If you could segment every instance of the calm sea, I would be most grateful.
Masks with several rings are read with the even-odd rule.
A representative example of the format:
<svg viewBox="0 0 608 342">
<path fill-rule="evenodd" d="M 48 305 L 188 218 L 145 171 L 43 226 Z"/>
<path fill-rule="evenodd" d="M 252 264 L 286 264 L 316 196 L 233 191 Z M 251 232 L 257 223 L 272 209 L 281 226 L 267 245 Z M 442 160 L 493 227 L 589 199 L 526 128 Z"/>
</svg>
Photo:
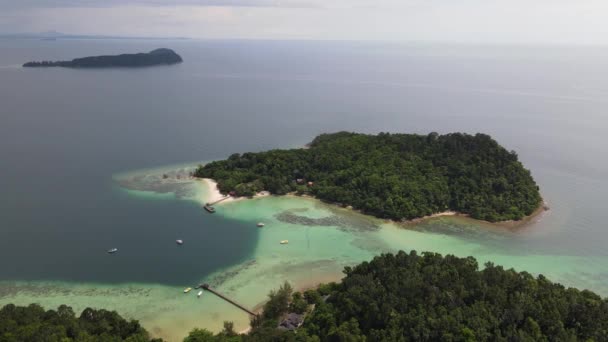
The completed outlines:
<svg viewBox="0 0 608 342">
<path fill-rule="evenodd" d="M 65 280 L 113 283 L 132 282 L 183 284 L 215 270 L 247 260 L 255 248 L 257 232 L 239 222 L 205 214 L 195 202 L 142 200 L 124 193 L 113 181 L 113 175 L 130 170 L 221 158 L 232 153 L 301 146 L 320 133 L 344 130 L 374 133 L 382 131 L 422 133 L 487 132 L 509 149 L 515 150 L 536 179 L 552 210 L 541 222 L 518 233 L 508 242 L 513 254 L 542 254 L 579 256 L 591 263 L 607 255 L 606 199 L 608 194 L 606 142 L 608 127 L 608 47 L 473 46 L 337 42 L 72 40 L 68 41 L 0 40 L 0 280 Z M 91 55 L 146 51 L 161 47 L 173 48 L 185 59 L 182 65 L 139 69 L 74 70 L 68 69 L 22 69 L 18 65 L 31 60 L 60 60 Z M 204 241 L 198 249 L 176 249 L 176 239 Z M 112 247 L 120 247 L 120 263 L 108 257 L 105 251 Z"/>
</svg>

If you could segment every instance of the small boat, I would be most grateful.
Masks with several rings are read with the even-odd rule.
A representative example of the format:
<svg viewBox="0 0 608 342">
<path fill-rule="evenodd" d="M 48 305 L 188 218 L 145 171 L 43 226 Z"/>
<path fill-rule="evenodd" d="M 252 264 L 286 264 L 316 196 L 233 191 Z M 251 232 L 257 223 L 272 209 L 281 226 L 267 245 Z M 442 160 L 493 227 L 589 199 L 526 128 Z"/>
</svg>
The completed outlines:
<svg viewBox="0 0 608 342">
<path fill-rule="evenodd" d="M 117 252 L 118 250 L 117 248 L 113 248 L 107 251 L 109 254 L 113 254 Z"/>
<path fill-rule="evenodd" d="M 182 292 L 187 293 L 188 293 L 193 289 L 189 287 L 183 290 L 185 291 Z"/>
<path fill-rule="evenodd" d="M 215 213 L 215 208 L 214 208 L 208 204 L 204 206 L 204 209 L 210 213 Z"/>
<path fill-rule="evenodd" d="M 261 227 L 260 228 L 265 226 L 265 224 L 261 222 L 259 222 L 258 224 L 257 222 L 257 227 Z"/>
<path fill-rule="evenodd" d="M 177 242 L 176 243 L 179 245 L 183 245 L 184 241 L 183 243 L 183 240 L 179 239 L 175 241 Z"/>
<path fill-rule="evenodd" d="M 202 296 L 203 292 L 203 290 L 201 290 L 197 293 L 197 297 L 200 298 Z"/>
<path fill-rule="evenodd" d="M 282 240 L 281 239 L 280 244 L 287 244 L 290 242 L 287 240 Z"/>
</svg>

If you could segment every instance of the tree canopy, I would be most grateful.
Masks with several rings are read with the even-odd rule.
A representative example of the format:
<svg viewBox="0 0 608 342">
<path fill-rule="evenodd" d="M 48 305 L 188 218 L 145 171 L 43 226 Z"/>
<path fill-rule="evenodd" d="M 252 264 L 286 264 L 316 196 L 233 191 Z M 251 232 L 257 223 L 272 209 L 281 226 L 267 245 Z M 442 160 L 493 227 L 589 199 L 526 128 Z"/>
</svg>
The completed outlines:
<svg viewBox="0 0 608 342">
<path fill-rule="evenodd" d="M 150 339 L 145 329 L 135 320 L 127 321 L 114 311 L 85 309 L 77 319 L 71 307 L 62 304 L 57 310 L 45 310 L 37 304 L 32 304 L 26 307 L 21 307 L 10 304 L 0 309 L 0 342 L 32 342 L 47 341 L 68 342 L 72 341 L 79 342 L 98 342 L 117 341 L 136 342 L 159 341 Z"/>
<path fill-rule="evenodd" d="M 317 136 L 307 149 L 275 150 L 257 153 L 232 154 L 227 160 L 213 162 L 199 167 L 194 173 L 196 177 L 211 178 L 217 181 L 220 192 L 227 193 L 233 192 L 239 196 L 251 196 L 263 190 L 279 195 L 295 192 L 312 195 L 322 200 L 351 206 L 363 212 L 377 217 L 398 220 L 413 219 L 448 210 L 470 215 L 474 218 L 490 221 L 518 220 L 533 213 L 541 203 L 539 189 L 530 173 L 519 161 L 516 153 L 507 151 L 488 135 L 480 134 L 473 135 L 458 133 L 443 135 L 433 133 L 426 135 L 381 133 L 374 135 L 341 132 Z"/>
<path fill-rule="evenodd" d="M 608 301 L 590 291 L 568 288 L 550 281 L 542 275 L 535 277 L 525 272 L 518 272 L 488 263 L 481 270 L 473 257 L 461 258 L 430 253 L 419 255 L 415 251 L 408 253 L 402 251 L 396 254 L 385 254 L 354 267 L 346 267 L 343 282 L 323 285 L 316 290 L 307 290 L 303 296 L 309 305 L 304 324 L 294 332 L 277 330 L 276 304 L 278 291 L 271 293 L 271 315 L 263 315 L 249 334 L 236 336 L 232 341 L 300 341 L 304 342 L 331 341 L 344 342 L 367 341 L 499 341 L 608 341 Z M 221 333 L 205 341 L 226 341 Z"/>
</svg>

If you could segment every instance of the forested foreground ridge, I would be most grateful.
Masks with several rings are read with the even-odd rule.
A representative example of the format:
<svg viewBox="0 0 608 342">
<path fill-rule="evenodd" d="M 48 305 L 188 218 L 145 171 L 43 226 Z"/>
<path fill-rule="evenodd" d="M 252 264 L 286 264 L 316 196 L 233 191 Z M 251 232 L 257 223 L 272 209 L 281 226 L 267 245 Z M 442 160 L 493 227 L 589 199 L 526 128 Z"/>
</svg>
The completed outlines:
<svg viewBox="0 0 608 342">
<path fill-rule="evenodd" d="M 57 342 L 68 342 L 72 341 L 85 342 L 100 342 L 125 341 L 129 342 L 162 341 L 149 338 L 148 333 L 141 327 L 137 321 L 127 321 L 115 312 L 104 310 L 85 309 L 77 319 L 71 307 L 63 305 L 56 310 L 45 311 L 40 305 L 32 304 L 26 307 L 20 307 L 10 304 L 0 309 L 0 342 L 38 342 L 42 341 Z"/>
<path fill-rule="evenodd" d="M 185 341 L 338 341 L 342 342 L 371 341 L 602 341 L 608 341 L 608 301 L 590 291 L 581 291 L 553 283 L 541 275 L 536 278 L 525 272 L 517 272 L 487 263 L 481 271 L 475 259 L 441 255 L 433 253 L 400 252 L 395 255 L 386 254 L 352 268 L 345 268 L 346 277 L 338 284 L 333 283 L 302 293 L 292 293 L 288 284 L 273 292 L 260 318 L 252 321 L 252 331 L 247 335 L 234 335 L 229 327 L 216 336 L 207 331 L 195 329 Z M 304 324 L 295 330 L 286 331 L 276 327 L 280 322 L 294 313 L 304 314 Z"/>
<path fill-rule="evenodd" d="M 142 67 L 158 65 L 167 65 L 181 63 L 182 57 L 170 49 L 160 48 L 146 53 L 126 54 L 116 55 L 96 56 L 72 59 L 71 61 L 52 61 L 30 62 L 24 64 L 23 67 L 57 67 L 80 68 L 96 68 L 119 67 Z"/>
<path fill-rule="evenodd" d="M 450 210 L 469 215 L 474 218 L 493 222 L 520 219 L 533 213 L 542 204 L 539 189 L 530 173 L 519 161 L 516 153 L 507 151 L 488 135 L 482 134 L 473 135 L 458 133 L 442 135 L 431 133 L 427 135 L 381 133 L 377 135 L 341 132 L 317 136 L 307 149 L 275 150 L 257 153 L 232 154 L 227 160 L 213 162 L 199 167 L 194 173 L 195 177 L 215 179 L 221 193 L 232 193 L 238 196 L 250 196 L 263 190 L 279 195 L 295 192 L 312 195 L 319 199 L 351 206 L 365 213 L 382 218 L 397 220 L 408 220 Z"/>
<path fill-rule="evenodd" d="M 342 282 L 326 284 L 304 292 L 294 292 L 288 282 L 271 292 L 262 312 L 251 320 L 251 331 L 242 335 L 236 334 L 232 322 L 225 322 L 223 331 L 216 334 L 204 329 L 195 329 L 185 338 L 184 342 L 292 342 L 309 342 L 332 341 L 340 342 L 413 341 L 499 341 L 608 341 L 608 301 L 590 291 L 568 288 L 550 281 L 543 276 L 534 277 L 528 273 L 510 270 L 488 263 L 481 270 L 474 257 L 462 258 L 431 253 L 401 252 L 394 254 L 385 254 L 354 267 L 345 268 Z M 22 307 L 8 305 L 0 310 L 0 342 L 25 341 L 122 341 L 137 342 L 152 341 L 144 329 L 135 321 L 126 321 L 113 311 L 85 309 L 78 319 L 70 307 L 62 306 L 55 310 L 45 311 L 37 305 Z"/>
</svg>

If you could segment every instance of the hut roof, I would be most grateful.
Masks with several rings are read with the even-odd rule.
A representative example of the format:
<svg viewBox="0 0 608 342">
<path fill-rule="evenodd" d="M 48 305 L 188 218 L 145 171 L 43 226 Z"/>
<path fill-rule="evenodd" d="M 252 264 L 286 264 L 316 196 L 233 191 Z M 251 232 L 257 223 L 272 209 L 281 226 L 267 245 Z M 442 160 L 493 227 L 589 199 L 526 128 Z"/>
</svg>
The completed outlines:
<svg viewBox="0 0 608 342">
<path fill-rule="evenodd" d="M 304 315 L 299 314 L 295 313 L 289 313 L 285 319 L 280 323 L 278 328 L 284 330 L 294 330 L 302 325 L 304 321 Z"/>
</svg>

